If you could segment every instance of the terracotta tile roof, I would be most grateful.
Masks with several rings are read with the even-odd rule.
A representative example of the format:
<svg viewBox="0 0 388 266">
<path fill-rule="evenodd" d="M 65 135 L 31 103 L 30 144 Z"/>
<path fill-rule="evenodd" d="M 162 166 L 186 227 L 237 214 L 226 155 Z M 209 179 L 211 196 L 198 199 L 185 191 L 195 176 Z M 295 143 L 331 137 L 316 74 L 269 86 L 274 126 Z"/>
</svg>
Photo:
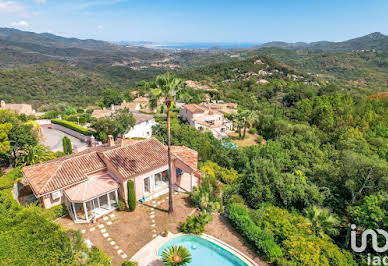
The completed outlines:
<svg viewBox="0 0 388 266">
<path fill-rule="evenodd" d="M 198 152 L 187 147 L 183 146 L 171 146 L 171 152 L 181 160 L 194 170 L 197 169 L 198 156 Z"/>
<path fill-rule="evenodd" d="M 153 119 L 153 116 L 152 115 L 148 115 L 140 113 L 133 113 L 133 115 L 136 121 L 136 124 L 141 123 L 145 121 Z"/>
<path fill-rule="evenodd" d="M 87 176 L 86 181 L 71 187 L 65 190 L 65 192 L 69 199 L 73 202 L 83 202 L 91 199 L 114 190 L 119 187 L 119 183 L 115 181 L 113 177 L 109 175 L 109 173 L 105 170 Z"/>
<path fill-rule="evenodd" d="M 188 110 L 192 113 L 204 113 L 206 109 L 202 106 L 197 104 L 186 104 L 182 107 Z"/>
<path fill-rule="evenodd" d="M 95 111 L 94 109 L 91 115 L 93 117 L 98 118 L 107 117 L 111 116 L 114 111 L 113 111 L 109 109 L 102 110 L 100 109 L 96 109 Z"/>
<path fill-rule="evenodd" d="M 154 138 L 140 141 L 129 141 L 125 140 L 117 141 L 115 146 L 110 147 L 107 145 L 91 148 L 81 152 L 31 166 L 25 167 L 22 170 L 25 178 L 31 186 L 36 196 L 39 197 L 45 194 L 59 189 L 68 188 L 88 180 L 88 175 L 102 170 L 106 170 L 106 165 L 104 161 L 108 160 L 117 171 L 121 175 L 126 179 L 148 172 L 168 164 L 167 151 L 167 147 Z M 197 152 L 182 146 L 172 146 L 173 159 L 178 158 L 194 169 L 196 169 L 198 156 Z"/>
<path fill-rule="evenodd" d="M 152 138 L 131 145 L 103 152 L 103 154 L 112 164 L 115 169 L 126 179 L 140 174 L 148 172 L 168 164 L 167 151 L 166 147 L 164 145 L 154 138 Z"/>
<path fill-rule="evenodd" d="M 82 181 L 86 179 L 86 174 L 100 170 L 105 168 L 105 164 L 97 154 L 98 151 L 102 151 L 114 148 L 104 145 L 97 147 L 88 149 L 78 153 L 62 157 L 42 163 L 25 167 L 22 170 L 25 177 L 35 193 L 38 196 L 45 194 Z"/>
</svg>

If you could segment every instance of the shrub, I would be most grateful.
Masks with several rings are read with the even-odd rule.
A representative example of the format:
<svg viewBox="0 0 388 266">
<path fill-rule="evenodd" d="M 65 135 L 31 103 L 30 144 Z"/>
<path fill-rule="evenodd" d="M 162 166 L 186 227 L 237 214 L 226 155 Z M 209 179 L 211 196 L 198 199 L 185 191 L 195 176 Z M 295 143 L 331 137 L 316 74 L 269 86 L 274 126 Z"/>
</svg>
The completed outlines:
<svg viewBox="0 0 388 266">
<path fill-rule="evenodd" d="M 132 261 L 126 261 L 122 263 L 121 266 L 138 266 L 138 262 Z"/>
<path fill-rule="evenodd" d="M 99 249 L 97 247 L 93 246 L 90 251 L 89 254 L 87 261 L 87 265 L 110 265 L 112 260 Z"/>
<path fill-rule="evenodd" d="M 250 128 L 249 131 L 250 134 L 256 134 L 257 131 L 256 128 Z"/>
<path fill-rule="evenodd" d="M 68 211 L 65 205 L 63 204 L 59 204 L 59 205 L 52 207 L 48 209 L 44 209 L 45 214 L 46 212 L 46 217 L 52 220 L 56 220 L 55 219 L 63 216 L 68 214 Z"/>
<path fill-rule="evenodd" d="M 263 139 L 264 138 L 260 135 L 259 134 L 256 138 L 256 142 L 260 144 L 262 143 Z"/>
<path fill-rule="evenodd" d="M 51 121 L 52 123 L 60 125 L 70 129 L 87 136 L 93 135 L 93 131 L 89 130 L 74 123 L 69 121 L 56 119 L 52 119 Z"/>
<path fill-rule="evenodd" d="M 241 234 L 253 245 L 254 245 L 259 255 L 264 257 L 271 262 L 275 261 L 277 258 L 281 258 L 283 255 L 281 248 L 276 244 L 272 235 L 258 227 L 252 220 L 250 216 L 246 207 L 241 205 L 228 205 L 227 210 L 230 212 L 228 217 L 235 229 Z"/>
<path fill-rule="evenodd" d="M 244 204 L 244 199 L 238 194 L 233 194 L 230 199 L 229 202 L 231 204 Z"/>
<path fill-rule="evenodd" d="M 5 175 L 0 178 L 0 191 L 6 189 L 12 189 L 15 182 L 18 178 L 22 177 L 22 173 L 19 167 L 17 168 L 15 168 L 9 172 Z"/>
<path fill-rule="evenodd" d="M 208 161 L 203 164 L 203 166 L 199 169 L 207 175 L 211 177 L 215 177 L 216 178 L 224 183 L 231 184 L 236 183 L 240 180 L 240 176 L 238 174 L 236 170 L 232 169 L 224 168 L 218 165 L 218 164 L 211 161 Z"/>
<path fill-rule="evenodd" d="M 198 214 L 194 214 L 187 217 L 185 222 L 183 222 L 181 226 L 181 230 L 186 233 L 198 234 L 202 234 L 205 230 L 205 225 L 212 221 L 212 217 L 210 214 L 204 213 L 200 213 Z"/>
<path fill-rule="evenodd" d="M 124 211 L 126 207 L 125 201 L 122 199 L 121 198 L 118 202 L 118 210 L 120 211 Z"/>
<path fill-rule="evenodd" d="M 202 210 L 210 212 L 223 212 L 222 198 L 222 194 L 221 185 L 217 183 L 217 180 L 212 177 L 208 176 L 202 179 L 202 183 L 193 189 L 193 192 L 189 195 L 194 205 Z"/>
<path fill-rule="evenodd" d="M 128 207 L 130 211 L 134 211 L 136 208 L 136 199 L 134 183 L 132 180 L 128 180 L 127 183 L 128 201 Z"/>
<path fill-rule="evenodd" d="M 272 234 L 276 242 L 282 246 L 285 257 L 282 264 L 311 265 L 354 265 L 354 262 L 349 252 L 342 250 L 332 242 L 328 236 L 321 236 L 312 231 L 310 223 L 302 215 L 291 213 L 286 210 L 269 205 L 265 205 L 251 213 L 252 218 L 258 227 Z"/>
</svg>

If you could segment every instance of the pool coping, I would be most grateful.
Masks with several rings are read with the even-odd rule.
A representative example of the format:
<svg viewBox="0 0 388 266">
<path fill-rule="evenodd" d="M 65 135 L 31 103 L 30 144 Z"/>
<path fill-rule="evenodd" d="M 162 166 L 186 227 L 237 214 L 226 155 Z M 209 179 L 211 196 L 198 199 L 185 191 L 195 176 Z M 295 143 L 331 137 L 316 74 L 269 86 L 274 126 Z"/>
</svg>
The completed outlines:
<svg viewBox="0 0 388 266">
<path fill-rule="evenodd" d="M 207 234 L 201 234 L 203 235 L 199 236 L 205 239 L 218 245 L 231 253 L 236 256 L 240 259 L 246 263 L 250 266 L 260 266 L 255 262 L 248 256 L 239 250 L 221 240 L 217 238 Z"/>
<path fill-rule="evenodd" d="M 149 242 L 145 245 L 132 256 L 130 260 L 133 261 L 137 261 L 139 264 L 139 266 L 154 265 L 163 265 L 159 258 L 158 253 L 159 249 L 166 243 L 171 240 L 181 236 L 187 235 L 191 235 L 195 236 L 200 237 L 217 245 L 223 248 L 237 257 L 243 261 L 250 266 L 258 266 L 258 264 L 245 254 L 239 250 L 224 242 L 210 235 L 206 234 L 198 235 L 178 233 L 176 234 L 169 232 L 168 236 L 164 237 L 160 235 L 155 238 Z"/>
</svg>

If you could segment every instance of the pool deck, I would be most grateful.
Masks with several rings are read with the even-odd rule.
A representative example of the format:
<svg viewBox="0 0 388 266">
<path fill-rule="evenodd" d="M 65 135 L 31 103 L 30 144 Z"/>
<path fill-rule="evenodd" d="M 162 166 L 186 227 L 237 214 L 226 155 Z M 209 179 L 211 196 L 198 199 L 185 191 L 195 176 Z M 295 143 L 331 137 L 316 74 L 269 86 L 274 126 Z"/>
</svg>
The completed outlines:
<svg viewBox="0 0 388 266">
<path fill-rule="evenodd" d="M 164 237 L 162 236 L 158 236 L 148 243 L 137 252 L 130 260 L 138 262 L 140 266 L 163 266 L 163 263 L 159 260 L 158 253 L 159 248 L 169 241 L 175 238 L 185 235 L 181 233 L 175 234 L 169 232 L 168 236 Z M 244 254 L 238 250 L 229 245 L 222 241 L 212 236 L 204 234 L 199 237 L 201 237 L 220 246 L 226 250 L 230 252 L 239 258 L 250 266 L 259 266 L 254 261 Z"/>
</svg>

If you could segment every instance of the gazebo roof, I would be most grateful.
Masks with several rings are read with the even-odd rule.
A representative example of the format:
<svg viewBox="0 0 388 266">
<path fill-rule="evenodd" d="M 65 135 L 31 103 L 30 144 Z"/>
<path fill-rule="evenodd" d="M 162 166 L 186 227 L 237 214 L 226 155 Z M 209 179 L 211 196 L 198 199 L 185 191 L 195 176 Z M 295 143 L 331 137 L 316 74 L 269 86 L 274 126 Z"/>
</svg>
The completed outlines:
<svg viewBox="0 0 388 266">
<path fill-rule="evenodd" d="M 79 184 L 65 190 L 65 193 L 71 202 L 83 202 L 97 197 L 101 195 L 105 194 L 118 188 L 119 184 L 109 174 L 106 170 L 105 170 L 94 173 L 88 176 L 87 180 Z"/>
</svg>

